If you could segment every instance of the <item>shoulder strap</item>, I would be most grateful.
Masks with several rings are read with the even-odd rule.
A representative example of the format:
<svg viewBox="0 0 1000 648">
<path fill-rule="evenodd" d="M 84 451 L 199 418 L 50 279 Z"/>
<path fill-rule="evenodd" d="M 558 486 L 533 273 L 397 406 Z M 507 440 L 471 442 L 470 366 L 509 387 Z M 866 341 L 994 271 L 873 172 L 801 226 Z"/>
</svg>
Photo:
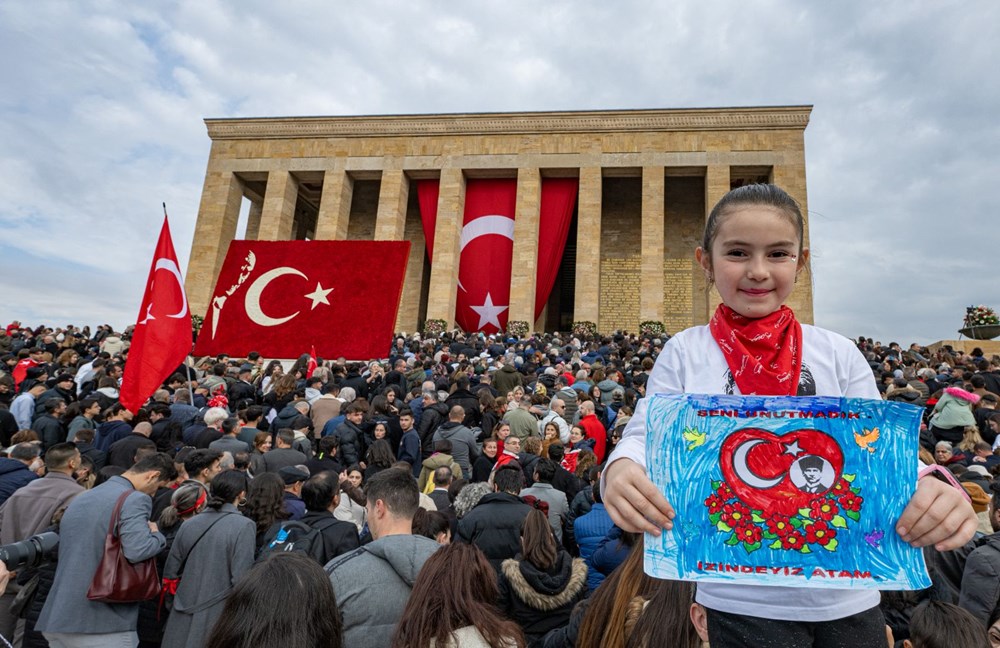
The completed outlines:
<svg viewBox="0 0 1000 648">
<path fill-rule="evenodd" d="M 233 514 L 230 512 L 226 512 L 221 514 L 206 527 L 192 544 L 188 551 L 183 558 L 178 568 L 176 579 L 180 579 L 183 573 L 184 568 L 189 557 L 193 552 L 193 550 L 200 541 L 214 525 L 224 517 Z"/>
<path fill-rule="evenodd" d="M 127 490 L 119 496 L 109 521 L 108 535 L 113 535 L 117 530 L 118 525 L 120 521 L 120 513 L 124 502 L 127 498 L 135 490 Z"/>
</svg>

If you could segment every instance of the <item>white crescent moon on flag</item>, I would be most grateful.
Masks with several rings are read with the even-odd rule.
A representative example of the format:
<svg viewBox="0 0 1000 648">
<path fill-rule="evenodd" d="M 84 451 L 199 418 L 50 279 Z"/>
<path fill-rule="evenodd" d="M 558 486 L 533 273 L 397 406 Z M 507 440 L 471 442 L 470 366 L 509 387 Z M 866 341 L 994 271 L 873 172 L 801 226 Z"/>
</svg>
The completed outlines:
<svg viewBox="0 0 1000 648">
<path fill-rule="evenodd" d="M 296 269 L 284 266 L 276 268 L 264 273 L 249 286 L 245 298 L 245 309 L 248 316 L 254 323 L 266 327 L 276 326 L 289 321 L 299 314 L 299 310 L 287 317 L 278 318 L 271 317 L 263 313 L 260 304 L 260 297 L 264 290 L 270 282 L 279 277 L 290 274 L 295 275 L 308 279 L 305 274 Z"/>
<path fill-rule="evenodd" d="M 179 287 L 183 302 L 182 307 L 179 312 L 173 315 L 169 315 L 166 317 L 178 319 L 188 314 L 188 305 L 183 285 L 182 277 L 177 263 L 173 260 L 161 258 L 157 260 L 154 268 L 154 272 L 157 270 L 166 270 L 172 274 L 175 278 Z"/>
<path fill-rule="evenodd" d="M 766 442 L 762 439 L 750 439 L 737 446 L 733 453 L 733 462 L 734 470 L 738 478 L 750 487 L 761 490 L 773 488 L 783 480 L 783 476 L 772 479 L 766 479 L 757 475 L 751 470 L 747 464 L 747 456 L 750 450 L 757 445 Z"/>
<path fill-rule="evenodd" d="M 460 248 L 463 250 L 470 243 L 477 238 L 481 236 L 492 234 L 503 236 L 513 241 L 514 235 L 514 221 L 511 217 L 496 215 L 490 215 L 477 218 L 464 226 L 461 233 L 461 243 Z"/>
</svg>

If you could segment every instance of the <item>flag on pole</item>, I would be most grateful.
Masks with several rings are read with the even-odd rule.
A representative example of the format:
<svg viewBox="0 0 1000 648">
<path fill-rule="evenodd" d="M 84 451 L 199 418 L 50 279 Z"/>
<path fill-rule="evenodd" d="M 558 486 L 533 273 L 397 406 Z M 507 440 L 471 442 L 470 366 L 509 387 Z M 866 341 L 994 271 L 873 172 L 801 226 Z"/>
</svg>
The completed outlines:
<svg viewBox="0 0 1000 648">
<path fill-rule="evenodd" d="M 191 315 L 165 212 L 163 224 L 148 277 L 144 296 L 133 335 L 120 391 L 120 403 L 135 413 L 183 361 L 191 351 L 192 339 Z"/>
<path fill-rule="evenodd" d="M 316 350 L 315 349 L 315 345 L 312 345 L 311 347 L 309 359 L 307 364 L 306 373 L 306 379 L 310 378 L 318 366 Z"/>
</svg>

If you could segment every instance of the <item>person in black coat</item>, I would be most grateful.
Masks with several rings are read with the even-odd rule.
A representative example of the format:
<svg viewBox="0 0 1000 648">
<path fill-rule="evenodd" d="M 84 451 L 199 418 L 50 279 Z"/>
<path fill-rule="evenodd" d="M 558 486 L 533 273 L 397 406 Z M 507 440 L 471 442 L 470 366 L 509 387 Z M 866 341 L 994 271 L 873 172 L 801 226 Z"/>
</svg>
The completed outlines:
<svg viewBox="0 0 1000 648">
<path fill-rule="evenodd" d="M 41 447 L 37 444 L 24 442 L 18 444 L 9 450 L 8 457 L 0 457 L 0 506 L 18 489 L 37 479 L 38 475 L 29 468 L 39 459 Z"/>
<path fill-rule="evenodd" d="M 503 561 L 499 576 L 500 595 L 498 606 L 508 617 L 518 623 L 524 631 L 529 646 L 540 646 L 546 633 L 554 629 L 568 624 L 573 608 L 587 593 L 586 579 L 587 567 L 582 559 L 572 557 L 557 544 L 546 515 L 539 509 L 531 509 L 523 523 L 520 536 L 522 550 L 517 556 Z"/>
<path fill-rule="evenodd" d="M 106 465 L 108 456 L 93 445 L 93 440 L 96 432 L 92 429 L 81 429 L 76 435 L 74 442 L 83 457 L 89 458 L 94 463 L 94 472 L 98 471 Z"/>
<path fill-rule="evenodd" d="M 142 448 L 147 448 L 156 453 L 156 445 L 148 438 L 152 431 L 152 425 L 148 422 L 142 422 L 137 425 L 131 434 L 117 441 L 110 446 L 107 460 L 109 465 L 117 466 L 127 470 L 135 463 L 136 453 Z"/>
<path fill-rule="evenodd" d="M 470 382 L 467 375 L 460 375 L 455 383 L 455 388 L 445 401 L 445 405 L 449 410 L 456 405 L 462 406 L 465 414 L 462 424 L 469 428 L 481 426 L 482 419 L 480 410 L 478 397 L 469 390 Z"/>
<path fill-rule="evenodd" d="M 438 402 L 436 394 L 426 392 L 422 395 L 423 409 L 418 431 L 421 441 L 421 449 L 424 460 L 434 453 L 433 444 L 434 433 L 440 425 L 447 421 L 449 409 L 444 403 Z"/>
<path fill-rule="evenodd" d="M 524 486 L 524 477 L 519 465 L 512 462 L 498 469 L 494 476 L 494 492 L 484 496 L 458 523 L 458 535 L 460 541 L 476 545 L 482 551 L 491 564 L 499 572 L 502 561 L 519 553 L 521 545 L 520 536 L 521 526 L 525 518 L 532 509 L 516 495 Z"/>
<path fill-rule="evenodd" d="M 300 521 L 319 531 L 322 538 L 322 546 L 315 557 L 320 565 L 324 565 L 334 558 L 359 547 L 360 543 L 357 528 L 354 524 L 336 519 L 333 514 L 339 504 L 340 494 L 339 475 L 330 470 L 314 475 L 303 484 L 301 495 L 307 510 L 306 514 Z"/>
<path fill-rule="evenodd" d="M 367 408 L 361 403 L 353 402 L 347 408 L 344 421 L 336 429 L 333 434 L 338 439 L 341 462 L 349 466 L 357 463 L 363 458 L 364 444 L 363 432 L 360 426 Z"/>
</svg>

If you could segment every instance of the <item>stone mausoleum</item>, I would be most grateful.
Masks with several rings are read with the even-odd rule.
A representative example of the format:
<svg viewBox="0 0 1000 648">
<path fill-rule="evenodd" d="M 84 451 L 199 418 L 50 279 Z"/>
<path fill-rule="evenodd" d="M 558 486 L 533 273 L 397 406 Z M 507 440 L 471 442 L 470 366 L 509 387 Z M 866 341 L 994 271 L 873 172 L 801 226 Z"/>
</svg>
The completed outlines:
<svg viewBox="0 0 1000 648">
<path fill-rule="evenodd" d="M 693 254 L 712 206 L 728 189 L 748 183 L 772 182 L 785 188 L 807 213 L 804 137 L 811 106 L 767 107 L 329 117 L 206 119 L 211 149 L 186 280 L 192 313 L 204 313 L 230 241 L 240 238 L 263 240 L 410 240 L 412 246 L 395 330 L 415 331 L 429 318 L 455 323 L 457 277 L 466 181 L 475 178 L 516 178 L 517 190 L 508 319 L 534 322 L 536 330 L 567 330 L 574 321 L 595 321 L 600 331 L 636 330 L 642 320 L 662 321 L 670 332 L 707 321 L 719 298 L 707 289 Z M 544 178 L 578 178 L 578 193 L 554 287 L 539 317 L 534 319 L 540 186 Z M 432 264 L 428 259 L 415 183 L 428 178 L 440 181 Z M 789 303 L 803 322 L 813 323 L 812 281 L 799 281 Z"/>
</svg>

